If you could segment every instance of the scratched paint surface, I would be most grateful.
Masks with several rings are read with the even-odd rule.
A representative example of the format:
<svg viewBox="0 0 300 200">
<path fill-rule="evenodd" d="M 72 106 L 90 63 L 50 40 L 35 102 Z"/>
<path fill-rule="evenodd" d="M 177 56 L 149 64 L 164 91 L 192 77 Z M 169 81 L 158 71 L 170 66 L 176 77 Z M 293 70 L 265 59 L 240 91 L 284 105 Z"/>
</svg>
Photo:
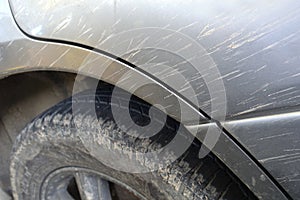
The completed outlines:
<svg viewBox="0 0 300 200">
<path fill-rule="evenodd" d="M 17 22 L 27 33 L 40 37 L 49 37 L 59 39 L 70 40 L 94 46 L 109 52 L 111 51 L 109 45 L 103 45 L 109 38 L 118 33 L 138 28 L 153 27 L 165 28 L 178 31 L 192 38 L 204 47 L 216 63 L 221 73 L 225 85 L 228 102 L 227 118 L 238 118 L 250 113 L 272 109 L 278 107 L 299 105 L 300 94 L 299 90 L 300 62 L 299 54 L 300 28 L 300 3 L 296 1 L 252 1 L 240 2 L 232 0 L 225 3 L 214 3 L 186 1 L 182 2 L 176 1 L 128 1 L 118 1 L 108 0 L 99 2 L 94 0 L 73 2 L 68 0 L 60 1 L 12 0 Z M 134 35 L 127 40 L 134 39 Z M 156 40 L 164 40 L 163 37 Z"/>
<path fill-rule="evenodd" d="M 226 122 L 222 125 L 230 132 L 233 132 L 237 138 L 241 139 L 248 148 L 265 167 L 271 171 L 273 176 L 286 188 L 293 194 L 295 199 L 299 199 L 299 189 L 300 173 L 299 175 L 300 167 L 300 150 L 299 145 L 300 141 L 299 132 L 300 112 L 290 112 L 292 113 L 265 116 L 254 119 L 248 118 L 249 119 L 235 120 Z"/>
<path fill-rule="evenodd" d="M 226 118 L 229 122 L 226 127 L 254 154 L 296 198 L 300 195 L 296 188 L 300 188 L 299 171 L 299 158 L 300 148 L 299 123 L 280 123 L 280 129 L 275 121 L 268 122 L 268 127 L 255 124 L 251 126 L 247 123 L 240 123 L 242 119 L 266 115 L 270 116 L 283 113 L 300 111 L 300 1 L 283 1 L 241 1 L 231 0 L 223 3 L 219 1 L 212 2 L 204 0 L 200 1 L 162 1 L 152 0 L 136 1 L 132 0 L 122 1 L 105 0 L 100 2 L 92 0 L 78 1 L 62 0 L 64 1 L 11 0 L 17 22 L 23 30 L 36 37 L 60 39 L 86 44 L 113 53 L 113 47 L 120 45 L 121 41 L 110 39 L 119 33 L 133 29 L 152 27 L 168 29 L 184 34 L 191 38 L 204 48 L 213 59 L 219 69 L 225 87 L 227 99 L 227 111 Z M 178 69 L 188 76 L 191 84 L 196 90 L 201 109 L 208 113 L 213 112 L 210 108 L 210 97 L 202 77 L 206 74 L 193 74 L 181 65 Z M 157 58 L 157 63 L 164 63 L 161 59 L 156 57 L 159 51 L 149 53 L 141 49 L 133 55 L 140 57 L 140 61 L 144 63 L 152 61 L 153 57 Z M 284 138 L 284 143 L 278 151 L 268 151 L 264 154 L 260 152 L 273 144 L 275 137 L 277 146 Z M 134 57 L 126 55 L 115 55 L 131 61 Z M 126 39 L 130 41 L 136 39 L 134 34 Z M 172 72 L 161 72 L 168 76 L 172 76 Z M 157 42 L 162 42 L 166 38 L 157 38 Z M 277 131 L 272 131 L 273 126 Z M 184 85 L 181 91 L 185 90 Z M 293 144 L 288 148 L 289 143 Z M 175 62 L 174 67 L 178 66 Z"/>
</svg>

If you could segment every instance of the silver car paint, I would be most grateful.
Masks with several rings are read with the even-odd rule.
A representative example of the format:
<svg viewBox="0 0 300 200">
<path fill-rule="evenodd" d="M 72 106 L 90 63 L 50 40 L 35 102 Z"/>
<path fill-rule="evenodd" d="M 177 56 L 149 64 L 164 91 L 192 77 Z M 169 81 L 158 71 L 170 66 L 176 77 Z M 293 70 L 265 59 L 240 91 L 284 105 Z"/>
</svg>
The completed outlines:
<svg viewBox="0 0 300 200">
<path fill-rule="evenodd" d="M 299 106 L 299 78 L 300 74 L 299 61 L 299 49 L 297 45 L 300 39 L 299 32 L 300 17 L 299 13 L 300 1 L 242 1 L 232 0 L 224 2 L 190 1 L 164 1 L 148 0 L 138 1 L 134 0 L 120 1 L 107 0 L 99 2 L 94 0 L 77 1 L 65 0 L 61 1 L 13 0 L 11 1 L 17 22 L 25 32 L 36 37 L 61 39 L 86 44 L 114 54 L 114 47 L 125 41 L 108 41 L 117 34 L 134 29 L 153 27 L 170 29 L 187 35 L 204 47 L 217 64 L 225 85 L 228 100 L 227 118 L 243 118 L 246 114 L 278 108 L 285 106 Z M 126 58 L 124 54 L 115 56 Z M 127 41 L 136 36 L 132 35 Z M 158 41 L 164 38 L 157 38 Z"/>
<path fill-rule="evenodd" d="M 11 75 L 28 71 L 46 70 L 65 71 L 74 73 L 78 72 L 78 68 L 84 61 L 88 63 L 90 59 L 98 63 L 105 63 L 112 59 L 104 55 L 73 46 L 47 42 L 38 41 L 28 38 L 19 31 L 9 12 L 7 4 L 7 11 L 0 14 L 5 21 L 4 27 L 11 32 L 5 40 L 1 41 L 2 57 L 0 62 L 1 78 Z M 266 199 L 278 198 L 282 199 L 286 198 L 282 192 L 275 185 L 265 172 L 260 169 L 253 160 L 246 155 L 223 131 L 213 151 L 224 163 L 230 167 L 233 171 L 258 197 Z M 157 85 L 156 91 L 161 94 L 169 91 L 158 83 L 136 70 L 114 60 L 112 67 L 106 73 L 104 77 L 95 77 L 104 80 L 113 84 L 115 83 L 115 76 L 110 75 L 122 72 L 126 71 L 132 71 L 132 76 L 134 81 L 147 79 Z M 206 123 L 210 121 L 195 109 L 183 101 L 186 110 L 191 116 L 195 116 L 203 122 L 201 126 L 187 124 L 186 126 L 192 133 L 198 131 L 196 137 L 203 141 L 205 137 L 206 129 L 211 127 L 218 131 L 219 127 L 214 123 Z M 93 77 L 94 75 L 93 71 L 87 70 L 84 75 Z M 155 96 L 148 96 L 147 101 L 150 102 L 155 99 Z M 257 180 L 257 184 L 253 186 L 252 181 L 253 177 Z M 123 85 L 125 90 L 131 90 L 127 85 Z M 143 97 L 143 93 L 136 93 L 136 96 Z M 252 171 L 251 177 L 244 171 Z M 89 60 L 86 60 L 87 55 L 89 55 Z M 173 115 L 174 119 L 178 116 Z M 175 97 L 180 100 L 180 97 Z M 86 69 L 93 69 L 88 67 Z"/>
<path fill-rule="evenodd" d="M 12 1 L 17 22 L 24 31 L 36 37 L 69 40 L 93 46 L 101 49 L 101 42 L 114 34 L 134 28 L 147 27 L 166 27 L 183 33 L 193 38 L 204 46 L 217 64 L 223 78 L 227 96 L 227 121 L 222 124 L 227 129 L 259 159 L 294 197 L 299 197 L 299 158 L 299 134 L 297 130 L 297 123 L 291 124 L 284 123 L 286 118 L 279 115 L 280 127 L 277 135 L 283 135 L 277 137 L 276 144 L 283 144 L 278 151 L 274 151 L 271 143 L 266 142 L 262 144 L 256 143 L 263 138 L 274 137 L 273 129 L 265 127 L 271 127 L 278 124 L 278 120 L 269 120 L 257 121 L 257 116 L 272 115 L 299 110 L 299 42 L 300 38 L 298 35 L 300 18 L 298 13 L 299 3 L 295 1 L 281 1 L 245 2 L 241 3 L 234 1 L 223 3 L 192 2 L 166 1 L 129 1 L 123 2 L 104 1 L 100 4 L 96 1 L 82 1 L 72 2 L 65 0 L 58 3 L 46 3 L 42 1 Z M 279 162 L 268 165 L 264 162 L 268 159 L 285 158 L 285 155 L 293 157 L 294 161 L 286 164 Z M 253 119 L 250 124 L 245 122 L 245 118 Z M 267 155 L 261 154 L 261 149 L 267 151 Z M 201 110 L 210 112 L 204 105 Z M 287 144 L 297 141 L 289 148 Z M 104 50 L 109 52 L 111 50 L 105 46 Z M 249 143 L 249 138 L 256 142 Z M 249 129 L 251 123 L 255 128 Z M 292 134 L 284 134 L 290 130 Z M 285 153 L 293 150 L 292 154 Z M 2 73 L 9 73 L 4 69 Z M 262 130 L 265 134 L 261 135 Z"/>
</svg>

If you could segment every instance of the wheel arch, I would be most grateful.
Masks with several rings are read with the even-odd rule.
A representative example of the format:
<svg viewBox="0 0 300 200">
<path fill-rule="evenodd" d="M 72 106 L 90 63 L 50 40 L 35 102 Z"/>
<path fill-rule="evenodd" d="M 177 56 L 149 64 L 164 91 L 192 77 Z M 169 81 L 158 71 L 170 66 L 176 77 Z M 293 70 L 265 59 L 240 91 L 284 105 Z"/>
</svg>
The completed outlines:
<svg viewBox="0 0 300 200">
<path fill-rule="evenodd" d="M 217 157 L 253 192 L 260 198 L 286 198 L 273 181 L 268 173 L 261 168 L 253 158 L 249 157 L 239 145 L 228 136 L 229 133 L 222 131 L 220 138 L 213 150 L 212 150 Z M 36 96 L 40 99 L 34 99 L 35 102 L 40 102 L 52 96 L 52 101 L 48 101 L 44 106 L 33 109 L 30 106 L 30 114 L 25 119 L 23 123 L 18 128 L 20 129 L 33 118 L 37 114 L 50 107 L 61 100 L 69 96 L 74 92 L 72 87 L 76 78 L 86 80 L 86 88 L 89 88 L 89 84 L 94 84 L 100 80 L 95 78 L 92 74 L 78 75 L 75 70 L 54 68 L 54 70 L 46 70 L 41 67 L 36 67 L 32 66 L 29 71 L 26 67 L 23 68 L 17 67 L 10 71 L 10 76 L 1 80 L 1 82 L 10 79 L 17 79 L 13 81 L 22 80 L 26 76 L 27 81 L 32 83 L 36 78 L 45 83 L 46 90 L 37 90 L 41 93 L 35 93 L 31 98 Z M 200 131 L 196 136 L 202 143 L 206 135 L 201 134 L 202 130 L 205 130 L 209 127 L 214 127 L 217 131 L 221 128 L 214 122 L 212 122 L 202 116 L 202 123 L 195 124 L 188 124 L 186 127 L 193 132 L 192 130 L 196 128 Z M 15 107 L 18 111 L 17 113 L 28 106 L 28 98 L 23 98 L 27 100 L 27 104 L 21 104 L 22 108 Z M 28 85 L 24 82 L 19 88 L 20 91 L 26 91 L 22 86 Z M 7 118 L 10 123 L 13 123 L 15 119 L 12 114 L 11 118 Z M 254 172 L 251 176 L 247 173 L 248 169 Z M 3 95 L 9 90 L 4 83 L 4 87 L 7 91 L 2 92 Z M 167 89 L 158 84 L 159 88 L 163 91 Z M 272 196 L 267 196 L 271 193 L 266 192 L 266 189 L 270 191 L 272 190 Z M 136 93 L 137 96 L 143 99 L 143 95 Z M 113 81 L 104 79 L 104 81 L 107 81 L 113 85 Z M 56 93 L 56 97 L 54 99 L 52 93 Z M 145 99 L 151 104 L 151 99 Z M 191 110 L 195 110 L 187 105 Z M 197 114 L 202 114 L 197 110 Z M 255 184 L 253 184 L 253 179 L 255 179 Z M 3 123 L 5 128 L 7 124 Z M 37 85 L 36 81 L 33 85 Z M 129 88 L 121 88 L 127 90 Z M 85 89 L 85 87 L 80 89 Z"/>
</svg>

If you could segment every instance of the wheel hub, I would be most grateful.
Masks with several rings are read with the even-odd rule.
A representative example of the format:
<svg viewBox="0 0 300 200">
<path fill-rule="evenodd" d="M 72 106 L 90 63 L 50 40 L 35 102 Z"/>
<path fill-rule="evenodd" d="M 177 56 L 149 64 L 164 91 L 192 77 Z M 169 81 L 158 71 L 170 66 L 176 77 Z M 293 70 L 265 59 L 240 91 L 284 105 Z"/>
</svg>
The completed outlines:
<svg viewBox="0 0 300 200">
<path fill-rule="evenodd" d="M 71 167 L 65 167 L 56 170 L 49 174 L 44 181 L 41 188 L 41 199 L 44 200 L 93 200 L 97 199 L 102 200 L 123 200 L 132 199 L 132 200 L 145 199 L 134 190 L 128 186 L 112 178 L 91 170 L 83 168 Z"/>
</svg>

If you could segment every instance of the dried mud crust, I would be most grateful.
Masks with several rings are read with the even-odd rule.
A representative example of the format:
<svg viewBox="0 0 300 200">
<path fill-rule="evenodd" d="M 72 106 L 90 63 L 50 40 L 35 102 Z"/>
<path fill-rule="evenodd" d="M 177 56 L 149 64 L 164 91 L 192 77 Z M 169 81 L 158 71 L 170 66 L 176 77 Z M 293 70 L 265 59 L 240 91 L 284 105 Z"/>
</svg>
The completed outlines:
<svg viewBox="0 0 300 200">
<path fill-rule="evenodd" d="M 125 133 L 117 126 L 112 117 L 111 106 L 121 107 L 125 91 L 116 94 L 120 104 L 111 104 L 110 100 L 112 92 L 112 86 L 105 86 L 97 90 L 96 95 L 90 95 L 91 91 L 81 93 L 58 104 L 34 119 L 18 136 L 15 142 L 11 159 L 11 165 L 10 169 L 13 194 L 15 199 L 40 199 L 40 189 L 46 176 L 56 169 L 70 166 L 81 167 L 94 170 L 119 181 L 125 184 L 147 199 L 255 199 L 252 193 L 244 186 L 211 154 L 202 159 L 197 158 L 201 143 L 197 140 L 187 136 L 188 132 L 185 130 L 178 132 L 178 122 L 168 117 L 162 130 L 155 136 L 143 139 L 138 139 Z M 193 139 L 192 144 L 185 153 L 174 162 L 167 166 L 147 173 L 129 173 L 116 170 L 102 163 L 95 154 L 91 152 L 91 148 L 98 150 L 97 144 L 102 149 L 117 152 L 115 156 L 128 156 L 125 151 L 138 152 L 148 152 L 157 150 L 173 139 L 177 133 L 184 139 Z M 150 105 L 133 96 L 130 103 L 130 113 L 135 122 L 141 125 L 149 123 L 149 112 Z M 129 160 L 140 167 L 154 166 L 144 158 L 130 157 Z M 82 104 L 80 111 L 72 112 L 72 106 L 74 102 Z M 96 109 L 97 117 L 95 118 L 89 109 L 92 103 Z M 111 158 L 111 153 L 107 158 L 115 160 L 118 158 Z M 99 155 L 105 157 L 105 152 Z M 171 149 L 169 155 L 173 155 Z M 88 148 L 86 144 L 91 144 Z M 159 117 L 155 120 L 160 121 Z"/>
</svg>

